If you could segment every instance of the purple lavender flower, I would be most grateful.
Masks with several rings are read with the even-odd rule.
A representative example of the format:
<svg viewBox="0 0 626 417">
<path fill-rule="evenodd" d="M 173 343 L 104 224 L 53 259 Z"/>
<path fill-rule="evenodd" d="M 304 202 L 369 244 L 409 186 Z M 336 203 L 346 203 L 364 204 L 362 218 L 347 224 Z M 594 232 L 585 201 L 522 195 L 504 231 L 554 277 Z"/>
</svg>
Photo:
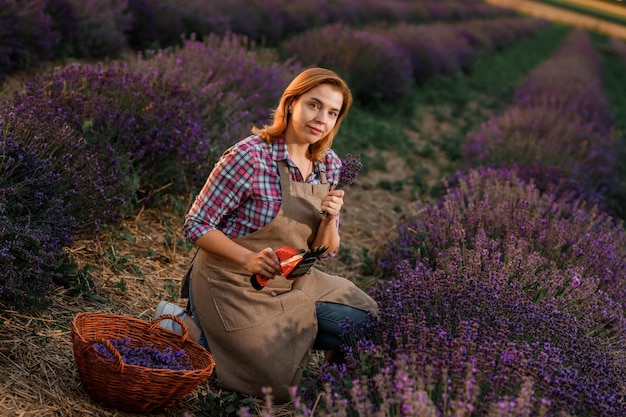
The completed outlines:
<svg viewBox="0 0 626 417">
<path fill-rule="evenodd" d="M 66 259 L 66 254 L 63 248 L 71 244 L 76 228 L 75 218 L 70 214 L 70 204 L 56 193 L 61 180 L 60 174 L 52 171 L 53 160 L 33 147 L 19 142 L 14 135 L 8 134 L 4 125 L 0 121 L 0 300 L 7 300 L 13 305 L 20 306 L 37 302 L 39 297 L 52 288 L 53 281 L 62 279 L 62 273 L 59 267 Z"/>
<path fill-rule="evenodd" d="M 125 364 L 158 369 L 183 370 L 190 370 L 194 369 L 190 359 L 184 349 L 176 350 L 170 346 L 160 349 L 156 346 L 146 342 L 133 345 L 130 338 L 111 339 L 110 341 L 113 346 L 120 354 Z M 114 359 L 113 355 L 106 347 L 103 343 L 93 343 L 93 346 L 99 354 L 109 359 Z"/>
<path fill-rule="evenodd" d="M 340 189 L 348 185 L 350 185 L 355 181 L 362 166 L 359 154 L 347 154 L 345 159 L 342 162 L 342 166 L 340 172 L 339 179 L 336 185 L 335 189 Z M 324 218 L 328 218 L 328 213 L 322 209 L 320 213 Z"/>
<path fill-rule="evenodd" d="M 342 161 L 342 165 L 339 179 L 337 184 L 336 189 L 340 189 L 348 185 L 351 185 L 356 179 L 362 166 L 361 158 L 359 154 L 347 154 L 345 159 Z"/>
</svg>

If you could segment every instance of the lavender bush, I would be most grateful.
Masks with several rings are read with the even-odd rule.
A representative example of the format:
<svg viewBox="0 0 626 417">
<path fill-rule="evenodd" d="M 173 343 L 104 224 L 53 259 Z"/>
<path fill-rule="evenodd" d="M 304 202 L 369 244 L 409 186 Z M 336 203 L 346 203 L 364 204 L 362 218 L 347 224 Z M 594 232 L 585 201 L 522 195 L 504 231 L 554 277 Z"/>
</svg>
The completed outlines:
<svg viewBox="0 0 626 417">
<path fill-rule="evenodd" d="M 0 123 L 5 131 L 18 138 L 20 143 L 37 150 L 42 155 L 51 158 L 51 170 L 60 177 L 56 189 L 58 196 L 70 204 L 68 211 L 77 221 L 79 229 L 92 230 L 100 224 L 115 224 L 123 218 L 126 201 L 132 197 L 130 192 L 126 192 L 127 170 L 122 160 L 108 144 L 89 143 L 63 120 L 67 118 L 68 110 L 58 109 L 59 115 L 43 101 L 28 100 L 17 108 L 5 102 L 0 109 Z M 129 185 L 130 190 L 135 190 Z"/>
<path fill-rule="evenodd" d="M 585 415 L 621 416 L 626 410 L 616 387 L 620 385 L 626 370 L 608 349 L 596 347 L 595 340 L 580 329 L 577 316 L 559 310 L 549 297 L 536 302 L 528 298 L 525 290 L 509 278 L 505 259 L 498 260 L 486 253 L 482 271 L 448 270 L 433 270 L 419 262 L 413 267 L 401 264 L 396 268 L 392 281 L 379 283 L 371 292 L 381 308 L 378 318 L 362 330 L 349 329 L 355 342 L 346 351 L 348 360 L 345 366 L 324 365 L 316 378 L 309 379 L 300 392 L 304 399 L 325 385 L 331 390 L 330 401 L 318 406 L 330 415 L 341 411 L 342 415 L 379 416 L 421 415 L 427 411 L 434 416 L 457 415 Z"/>
<path fill-rule="evenodd" d="M 128 6 L 126 11 L 118 12 L 108 21 L 121 22 L 124 35 L 130 47 L 137 51 L 148 49 L 156 49 L 179 45 L 192 34 L 200 38 L 211 33 L 224 34 L 229 28 L 228 18 L 219 12 L 218 6 L 226 2 L 186 0 L 183 8 L 178 0 L 128 0 Z"/>
<path fill-rule="evenodd" d="M 79 32 L 79 26 L 78 21 L 70 0 L 45 0 L 45 6 L 44 10 L 46 14 L 50 16 L 52 20 L 51 33 L 60 33 L 60 42 L 57 47 L 49 58 L 64 58 L 70 56 L 74 53 L 74 48 L 78 40 Z"/>
<path fill-rule="evenodd" d="M 228 2 L 228 8 L 230 12 L 226 13 L 231 19 L 230 31 L 244 35 L 250 39 L 259 42 L 269 45 L 276 45 L 285 35 L 285 27 L 288 17 L 284 9 L 284 5 L 275 0 L 263 0 L 259 1 L 243 0 L 232 2 Z M 324 15 L 323 8 L 319 15 Z"/>
<path fill-rule="evenodd" d="M 171 10 L 175 10 L 180 16 L 181 22 L 184 29 L 183 34 L 188 35 L 194 34 L 200 39 L 209 34 L 222 35 L 233 29 L 229 25 L 229 17 L 222 12 L 221 8 L 227 4 L 231 4 L 231 1 L 227 2 L 216 0 L 185 0 L 185 7 L 181 7 L 179 0 L 160 0 L 156 4 L 161 3 L 161 9 L 157 14 L 159 26 L 159 30 L 171 31 L 173 28 L 166 29 L 170 18 L 168 14 Z"/>
<path fill-rule="evenodd" d="M 409 52 L 414 80 L 420 83 L 436 74 L 449 75 L 463 69 L 468 69 L 476 58 L 479 50 L 471 46 L 454 25 L 443 23 L 422 25 L 399 24 L 383 33 L 396 44 L 401 46 Z"/>
<path fill-rule="evenodd" d="M 581 183 L 592 193 L 599 195 L 605 194 L 613 187 L 615 167 L 617 163 L 617 155 L 612 138 L 598 133 L 595 125 L 580 118 L 564 114 L 560 109 L 540 107 L 524 107 L 513 106 L 485 122 L 478 128 L 468 134 L 462 148 L 466 166 L 483 165 L 500 165 L 513 162 L 525 168 L 538 163 L 559 168 L 565 177 L 570 177 Z"/>
<path fill-rule="evenodd" d="M 59 267 L 66 259 L 63 248 L 71 243 L 76 226 L 67 203 L 57 196 L 55 191 L 61 177 L 51 169 L 52 162 L 50 158 L 41 157 L 39 152 L 17 142 L 12 136 L 0 132 L 0 299 L 8 301 L 17 306 L 21 306 L 34 303 L 52 287 L 53 280 L 59 275 Z"/>
<path fill-rule="evenodd" d="M 281 44 L 280 49 L 286 56 L 293 56 L 306 66 L 317 65 L 332 69 L 343 75 L 350 86 L 355 98 L 363 104 L 368 104 L 381 100 L 389 101 L 400 100 L 407 95 L 412 84 L 412 72 L 411 65 L 405 50 L 384 36 L 373 32 L 356 30 L 342 24 L 334 24 L 318 29 L 314 29 L 293 37 Z"/>
<path fill-rule="evenodd" d="M 626 370 L 620 355 L 625 346 L 623 308 L 621 298 L 625 256 L 623 228 L 584 201 L 559 200 L 520 180 L 514 170 L 480 169 L 458 176 L 456 184 L 436 207 L 420 207 L 400 225 L 398 240 L 390 244 L 386 257 L 388 281 L 380 281 L 369 293 L 379 303 L 379 315 L 360 327 L 344 324 L 350 342 L 345 347 L 346 365 L 324 364 L 306 376 L 294 397 L 295 415 L 306 415 L 337 416 L 474 415 L 497 416 L 622 416 L 626 410 L 620 389 Z"/>
<path fill-rule="evenodd" d="M 338 1 L 335 8 L 326 7 L 327 0 L 311 0 L 296 2 L 288 0 L 276 0 L 284 12 L 284 21 L 282 25 L 283 31 L 283 37 L 286 38 L 314 27 L 320 27 L 329 24 L 335 12 L 343 6 Z"/>
<path fill-rule="evenodd" d="M 387 275 L 392 274 L 397 264 L 422 260 L 436 270 L 461 269 L 470 275 L 484 270 L 481 251 L 500 262 L 510 280 L 516 282 L 528 292 L 530 299 L 537 300 L 551 298 L 586 324 L 589 334 L 596 334 L 608 343 L 623 344 L 624 312 L 621 306 L 626 300 L 625 270 L 626 254 L 624 243 L 626 236 L 622 227 L 609 216 L 584 200 L 558 199 L 549 194 L 540 194 L 534 185 L 521 181 L 514 170 L 473 169 L 447 192 L 440 203 L 435 206 L 421 208 L 399 226 L 399 238 L 390 243 L 382 257 L 381 266 Z"/>
<path fill-rule="evenodd" d="M 53 57 L 61 41 L 61 33 L 54 26 L 54 22 L 51 16 L 45 10 L 47 0 L 30 0 L 19 2 L 12 0 L 0 0 L 0 83 L 6 74 L 26 68 L 39 62 Z"/>
<path fill-rule="evenodd" d="M 73 55 L 82 58 L 92 58 L 99 59 L 109 57 L 119 57 L 127 46 L 128 42 L 125 33 L 130 29 L 132 20 L 128 8 L 128 0 L 70 0 L 77 22 L 79 34 L 76 39 Z"/>
<path fill-rule="evenodd" d="M 591 206 L 596 206 L 608 214 L 612 212 L 611 208 L 607 203 L 604 195 L 592 192 L 585 186 L 568 172 L 560 167 L 537 162 L 535 162 L 529 165 L 521 166 L 514 161 L 509 164 L 504 163 L 500 165 L 500 169 L 515 171 L 518 178 L 525 183 L 532 183 L 540 193 L 547 193 L 553 195 L 555 199 L 564 202 L 568 201 L 573 203 L 579 200 L 584 200 Z M 448 177 L 446 181 L 450 187 L 456 183 L 457 174 Z M 462 178 L 465 175 L 460 172 Z"/>
<path fill-rule="evenodd" d="M 147 54 L 130 63 L 134 71 L 151 74 L 166 83 L 177 83 L 179 87 L 192 97 L 195 104 L 192 112 L 200 117 L 211 146 L 211 152 L 198 154 L 202 163 L 196 173 L 195 181 L 203 181 L 207 171 L 215 160 L 224 149 L 249 133 L 252 126 L 267 123 L 272 109 L 276 106 L 284 88 L 300 69 L 299 65 L 288 62 L 278 62 L 275 52 L 265 49 L 257 49 L 242 35 L 231 35 L 223 36 L 211 35 L 200 41 L 192 39 L 185 42 L 182 48 L 171 48 Z"/>
<path fill-rule="evenodd" d="M 132 20 L 132 23 L 125 33 L 129 46 L 135 50 L 142 50 L 153 48 L 166 47 L 180 42 L 181 36 L 185 33 L 180 10 L 172 7 L 159 0 L 128 0 L 128 10 Z"/>
<path fill-rule="evenodd" d="M 534 164 L 553 165 L 563 171 L 564 175 L 571 176 L 596 196 L 608 196 L 613 194 L 616 187 L 615 171 L 620 153 L 619 145 L 613 140 L 611 115 L 601 84 L 599 58 L 586 32 L 575 30 L 570 34 L 561 48 L 555 55 L 531 72 L 516 90 L 514 103 L 511 107 L 468 134 L 462 151 L 467 166 L 486 165 L 494 166 L 514 162 L 522 166 Z"/>
<path fill-rule="evenodd" d="M 75 191 L 77 200 L 88 205 L 78 204 L 76 209 L 87 210 L 80 218 L 82 223 L 94 220 L 111 220 L 117 218 L 139 198 L 148 197 L 156 190 L 169 185 L 172 192 L 186 191 L 188 185 L 184 179 L 190 173 L 195 175 L 208 146 L 206 135 L 193 98 L 175 83 L 156 78 L 153 74 L 141 74 L 133 72 L 123 63 L 113 63 L 96 67 L 71 65 L 60 69 L 51 74 L 42 74 L 26 87 L 26 91 L 15 95 L 12 103 L 6 103 L 1 113 L 5 123 L 27 133 L 23 140 L 30 139 L 35 147 L 44 139 L 58 146 L 51 148 L 76 177 L 66 179 Z M 58 135 L 57 127 L 61 131 L 70 130 L 66 135 Z"/>
<path fill-rule="evenodd" d="M 531 72 L 516 90 L 515 95 L 515 104 L 522 107 L 547 107 L 561 111 L 566 115 L 580 119 L 584 123 L 591 123 L 599 133 L 608 136 L 613 124 L 611 118 L 609 106 L 602 88 L 600 57 L 596 51 L 587 32 L 580 30 L 574 30 L 568 37 L 562 47 L 555 55 Z"/>
</svg>

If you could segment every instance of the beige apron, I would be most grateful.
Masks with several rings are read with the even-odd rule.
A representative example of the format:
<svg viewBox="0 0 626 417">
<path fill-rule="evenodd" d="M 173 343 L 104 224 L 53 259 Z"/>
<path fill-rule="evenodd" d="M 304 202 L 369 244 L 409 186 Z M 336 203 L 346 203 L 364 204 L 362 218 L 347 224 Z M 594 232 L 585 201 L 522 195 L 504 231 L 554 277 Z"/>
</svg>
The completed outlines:
<svg viewBox="0 0 626 417">
<path fill-rule="evenodd" d="M 308 362 L 317 332 L 315 302 L 322 301 L 346 304 L 363 310 L 376 312 L 376 303 L 364 292 L 347 279 L 327 274 L 313 267 L 307 275 L 291 282 L 282 276 L 272 279 L 260 292 L 251 287 L 250 272 L 200 249 L 194 261 L 191 272 L 191 281 L 196 312 L 216 363 L 216 371 L 219 385 L 224 389 L 262 397 L 261 387 L 271 386 L 277 402 L 289 401 L 288 388 L 298 384 L 302 369 Z M 297 248 L 309 248 L 320 222 L 319 208 L 322 198 L 328 193 L 328 184 L 315 185 L 290 181 L 287 163 L 281 160 L 279 167 L 282 195 L 282 203 L 278 215 L 266 227 L 233 241 L 255 252 L 268 247 L 275 249 L 285 245 Z"/>
</svg>

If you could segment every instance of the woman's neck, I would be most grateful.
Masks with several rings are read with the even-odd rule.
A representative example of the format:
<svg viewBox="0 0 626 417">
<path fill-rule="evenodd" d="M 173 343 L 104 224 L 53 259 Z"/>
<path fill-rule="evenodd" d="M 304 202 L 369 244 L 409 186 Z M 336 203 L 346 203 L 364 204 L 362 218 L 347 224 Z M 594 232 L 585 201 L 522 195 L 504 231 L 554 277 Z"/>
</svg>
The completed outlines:
<svg viewBox="0 0 626 417">
<path fill-rule="evenodd" d="M 303 144 L 287 143 L 287 148 L 290 157 L 294 162 L 298 162 L 308 160 L 307 156 L 308 146 L 307 144 Z"/>
<path fill-rule="evenodd" d="M 292 162 L 297 166 L 300 171 L 303 178 L 306 181 L 313 170 L 313 161 L 307 157 L 306 152 L 306 147 L 299 146 L 294 148 L 288 147 L 289 156 Z"/>
</svg>

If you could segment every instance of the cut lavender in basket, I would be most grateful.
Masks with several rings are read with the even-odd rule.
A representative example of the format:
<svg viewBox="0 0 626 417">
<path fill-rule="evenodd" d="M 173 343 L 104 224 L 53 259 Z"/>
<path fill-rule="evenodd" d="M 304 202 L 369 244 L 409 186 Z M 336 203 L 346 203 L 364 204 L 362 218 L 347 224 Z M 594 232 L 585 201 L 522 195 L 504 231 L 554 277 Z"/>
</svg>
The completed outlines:
<svg viewBox="0 0 626 417">
<path fill-rule="evenodd" d="M 357 177 L 362 167 L 361 156 L 358 154 L 347 154 L 344 160 L 342 160 L 342 164 L 338 181 L 335 189 L 341 189 L 349 185 L 353 184 Z M 322 210 L 320 213 L 323 217 L 328 218 L 328 213 Z"/>
<path fill-rule="evenodd" d="M 110 341 L 113 346 L 120 354 L 125 364 L 158 369 L 183 370 L 190 370 L 194 369 L 186 352 L 182 349 L 176 350 L 169 346 L 162 350 L 160 350 L 155 346 L 145 342 L 141 343 L 134 347 L 130 345 L 130 338 L 125 338 L 121 339 L 111 339 Z M 114 355 L 107 348 L 103 343 L 92 343 L 98 353 L 109 359 L 115 359 Z"/>
</svg>

